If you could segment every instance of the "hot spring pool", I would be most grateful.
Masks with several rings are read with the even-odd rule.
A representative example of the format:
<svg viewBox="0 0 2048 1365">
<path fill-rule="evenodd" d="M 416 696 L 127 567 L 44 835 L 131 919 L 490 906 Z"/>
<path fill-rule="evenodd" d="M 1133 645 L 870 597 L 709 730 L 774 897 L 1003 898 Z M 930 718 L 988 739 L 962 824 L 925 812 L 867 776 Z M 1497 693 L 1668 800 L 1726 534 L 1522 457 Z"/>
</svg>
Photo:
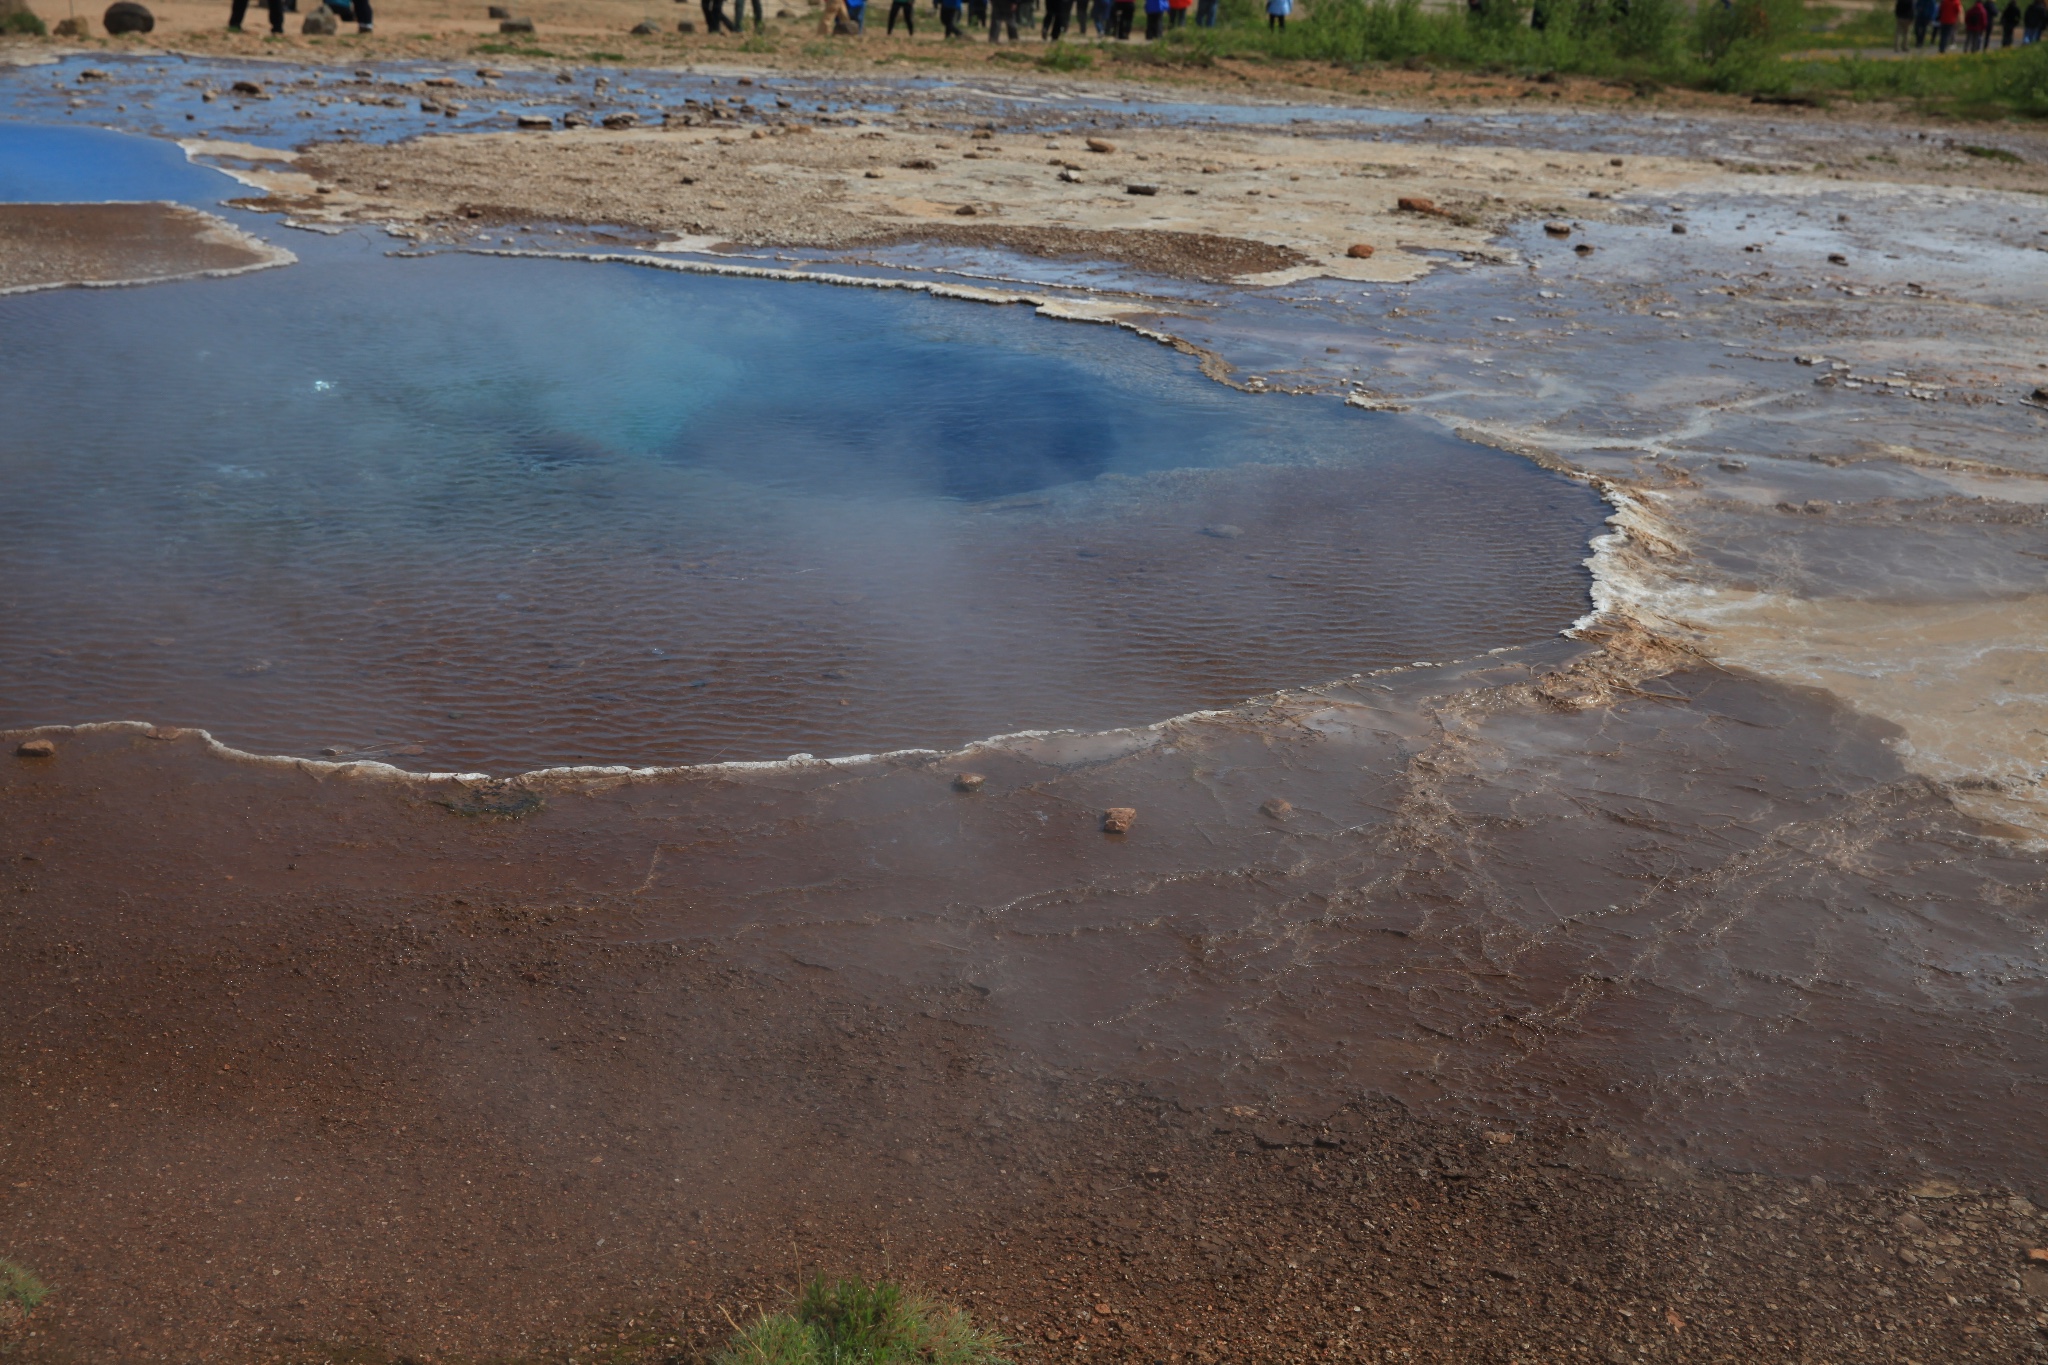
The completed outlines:
<svg viewBox="0 0 2048 1365">
<path fill-rule="evenodd" d="M 256 752 L 388 757 L 409 767 L 511 770 L 566 763 L 681 763 L 950 745 L 1006 730 L 1133 724 L 1385 664 L 1453 657 L 1548 636 L 1587 610 L 1586 544 L 1605 512 L 1591 492 L 1515 458 L 1332 401 L 1239 394 L 1203 379 L 1191 359 L 1113 329 L 912 294 L 682 275 L 625 266 L 448 255 L 391 259 L 365 234 L 314 251 L 299 265 L 235 279 L 0 298 L 0 468 L 9 532 L 0 539 L 0 726 L 134 719 L 200 727 Z"/>
</svg>

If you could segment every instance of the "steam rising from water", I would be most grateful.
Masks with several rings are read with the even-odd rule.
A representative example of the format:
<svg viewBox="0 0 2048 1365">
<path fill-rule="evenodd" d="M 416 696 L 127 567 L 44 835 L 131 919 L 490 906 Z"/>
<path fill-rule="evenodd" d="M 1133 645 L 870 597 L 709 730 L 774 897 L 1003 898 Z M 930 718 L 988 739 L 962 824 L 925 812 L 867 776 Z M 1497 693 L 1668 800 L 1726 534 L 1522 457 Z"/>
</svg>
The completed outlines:
<svg viewBox="0 0 2048 1365">
<path fill-rule="evenodd" d="M 408 766 L 517 768 L 569 762 L 688 762 L 952 744 L 999 731 L 1131 724 L 1373 666 L 1462 655 L 1551 635 L 1586 610 L 1585 546 L 1603 511 L 1589 491 L 1513 458 L 1324 400 L 1243 396 L 1204 381 L 1185 358 L 1103 330 L 926 299 L 653 274 L 628 268 L 455 257 L 398 261 L 341 254 L 275 276 L 183 289 L 15 300 L 0 315 L 0 331 L 47 339 L 0 379 L 0 404 L 23 417 L 0 440 L 0 471 L 33 515 L 0 551 L 15 629 L 0 649 L 9 687 L 0 725 L 138 718 L 205 726 L 243 749 L 389 757 Z"/>
</svg>

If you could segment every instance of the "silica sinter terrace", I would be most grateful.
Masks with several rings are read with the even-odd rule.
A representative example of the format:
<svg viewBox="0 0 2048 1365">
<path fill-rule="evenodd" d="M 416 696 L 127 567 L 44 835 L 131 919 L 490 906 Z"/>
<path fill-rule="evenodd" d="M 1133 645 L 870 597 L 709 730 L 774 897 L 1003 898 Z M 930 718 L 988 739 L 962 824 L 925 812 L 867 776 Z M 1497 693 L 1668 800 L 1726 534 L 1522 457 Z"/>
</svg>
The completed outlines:
<svg viewBox="0 0 2048 1365">
<path fill-rule="evenodd" d="M 113 291 L 65 291 L 1 299 L 0 466 L 12 509 L 0 570 L 10 629 L 0 641 L 0 726 L 133 719 L 206 727 L 228 743 L 263 752 L 389 757 L 410 767 L 513 769 L 564 763 L 678 763 L 950 745 L 1013 729 L 1128 725 L 1380 665 L 1454 656 L 1549 636 L 1586 610 L 1585 547 L 1604 511 L 1591 492 L 1512 457 L 1323 400 L 1242 395 L 1203 379 L 1189 359 L 1114 330 L 922 296 L 680 275 L 625 266 L 452 256 L 402 260 L 339 247 L 298 266 L 244 278 Z"/>
</svg>

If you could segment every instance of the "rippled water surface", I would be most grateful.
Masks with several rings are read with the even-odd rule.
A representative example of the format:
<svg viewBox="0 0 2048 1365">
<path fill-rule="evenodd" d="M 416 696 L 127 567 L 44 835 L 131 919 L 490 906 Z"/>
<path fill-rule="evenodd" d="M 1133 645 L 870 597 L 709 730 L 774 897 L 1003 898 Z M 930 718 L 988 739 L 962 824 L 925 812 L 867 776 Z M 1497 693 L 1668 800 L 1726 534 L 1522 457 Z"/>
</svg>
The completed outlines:
<svg viewBox="0 0 2048 1365">
<path fill-rule="evenodd" d="M 0 470 L 12 509 L 0 561 L 9 630 L 0 641 L 0 725 L 134 718 L 207 727 L 231 743 L 263 751 L 387 756 L 413 767 L 705 761 L 949 744 L 1012 729 L 1130 724 L 1377 665 L 1462 654 L 1550 635 L 1585 609 L 1584 547 L 1603 510 L 1589 492 L 1510 457 L 1324 400 L 1239 394 L 1203 379 L 1189 359 L 1118 331 L 921 296 L 678 275 L 623 266 L 466 257 L 388 259 L 361 245 L 257 277 L 119 291 L 69 291 L 1 300 Z"/>
</svg>

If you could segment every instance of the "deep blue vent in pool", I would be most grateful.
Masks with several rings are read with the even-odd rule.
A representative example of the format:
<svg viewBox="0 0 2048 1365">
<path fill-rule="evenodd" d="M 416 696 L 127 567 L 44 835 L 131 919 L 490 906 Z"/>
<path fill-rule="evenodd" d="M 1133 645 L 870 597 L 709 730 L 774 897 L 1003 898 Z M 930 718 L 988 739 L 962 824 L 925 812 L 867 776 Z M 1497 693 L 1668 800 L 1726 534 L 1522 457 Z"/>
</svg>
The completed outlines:
<svg viewBox="0 0 2048 1365">
<path fill-rule="evenodd" d="M 387 757 L 411 767 L 512 769 L 571 762 L 684 762 L 949 745 L 1013 729 L 1128 725 L 1380 665 L 1450 657 L 1549 636 L 1586 609 L 1585 547 L 1604 510 L 1585 488 L 1407 419 L 1349 411 L 1333 400 L 1243 395 L 1203 379 L 1193 360 L 1119 330 L 905 293 L 702 277 L 624 266 L 471 257 L 387 258 L 362 234 L 306 247 L 304 264 L 226 280 L 0 298 L 0 473 L 11 508 L 0 546 L 0 726 L 126 718 L 199 726 L 253 751 Z"/>
</svg>

